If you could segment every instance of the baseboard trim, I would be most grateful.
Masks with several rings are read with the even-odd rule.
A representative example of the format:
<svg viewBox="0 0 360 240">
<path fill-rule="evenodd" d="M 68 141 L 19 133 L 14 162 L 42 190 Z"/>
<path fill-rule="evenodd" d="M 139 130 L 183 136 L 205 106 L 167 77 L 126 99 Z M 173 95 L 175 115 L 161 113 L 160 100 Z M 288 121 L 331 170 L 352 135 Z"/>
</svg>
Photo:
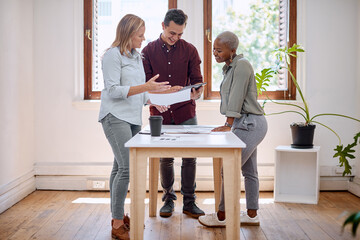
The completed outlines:
<svg viewBox="0 0 360 240">
<path fill-rule="evenodd" d="M 49 162 L 39 162 L 35 164 L 34 169 L 36 177 L 37 176 L 80 176 L 103 175 L 109 175 L 111 171 L 113 164 L 112 162 L 88 162 L 84 163 L 80 162 L 57 162 L 53 163 Z"/>
<path fill-rule="evenodd" d="M 0 214 L 18 202 L 37 189 L 46 190 L 94 190 L 89 188 L 89 181 L 108 181 L 112 163 L 109 162 L 105 163 L 39 163 L 35 164 L 34 171 L 30 171 L 18 178 L 4 185 L 0 186 Z M 332 176 L 320 176 L 320 190 L 325 191 L 341 191 L 346 190 L 360 197 L 360 178 L 354 178 L 352 182 L 348 180 L 352 177 Z M 274 191 L 274 186 L 273 167 L 273 164 L 259 164 L 259 169 L 260 191 Z M 206 171 L 197 176 L 197 191 L 213 191 L 213 176 L 203 175 Z M 180 191 L 180 177 L 176 176 L 174 187 L 176 191 Z M 212 166 L 212 162 L 199 162 L 198 166 L 207 168 Z M 324 167 L 322 173 L 333 174 L 333 169 Z M 243 179 L 242 178 L 241 190 L 244 190 Z M 157 189 L 161 190 L 160 181 Z M 108 183 L 105 189 L 101 190 L 109 190 Z M 175 167 L 180 167 L 180 165 L 175 163 Z M 147 182 L 147 190 L 148 188 L 148 180 Z"/>
<path fill-rule="evenodd" d="M 35 180 L 34 171 L 30 171 L 22 176 L 7 184 L 1 186 L 0 189 L 0 214 L 5 211 L 24 198 L 31 193 L 36 190 L 35 184 Z"/>
<path fill-rule="evenodd" d="M 104 176 L 111 174 L 110 173 L 114 162 L 37 162 L 34 167 L 35 175 L 39 176 L 95 176 L 99 175 Z M 343 168 L 336 166 L 328 166 L 320 166 L 319 171 L 320 177 L 342 177 Z M 200 173 L 200 176 L 208 174 L 209 171 L 212 172 L 212 158 L 199 158 L 197 162 L 197 173 Z M 263 163 L 259 162 L 258 165 L 258 170 L 259 176 L 264 176 L 274 177 L 274 163 Z M 176 174 L 181 167 L 181 158 L 175 158 L 174 166 Z M 348 179 L 356 174 L 354 169 L 352 176 L 347 176 Z"/>
<path fill-rule="evenodd" d="M 352 180 L 354 181 L 350 181 L 349 184 L 348 191 L 357 196 L 360 197 L 360 178 L 356 177 Z"/>
<path fill-rule="evenodd" d="M 333 177 L 321 176 L 320 179 L 320 190 L 323 191 L 344 191 L 348 190 L 349 186 L 349 181 L 351 177 L 341 177 L 343 176 Z"/>
<path fill-rule="evenodd" d="M 43 190 L 95 190 L 90 188 L 88 182 L 93 180 L 98 181 L 106 181 L 107 183 L 105 189 L 98 189 L 101 191 L 108 191 L 109 189 L 108 182 L 110 177 L 106 176 L 97 176 L 91 175 L 93 176 L 36 176 L 36 188 Z M 346 177 L 320 177 L 320 191 L 341 191 L 348 190 L 349 186 L 349 179 Z M 196 178 L 196 184 L 197 186 L 196 191 L 213 191 L 213 176 L 202 176 Z M 274 177 L 259 177 L 259 187 L 260 191 L 274 191 Z M 181 185 L 181 181 L 180 177 L 176 177 L 174 181 L 174 191 L 180 191 Z M 242 177 L 241 184 L 241 189 L 244 190 L 244 180 Z M 149 181 L 147 179 L 147 183 L 146 190 L 150 189 L 148 185 Z M 159 191 L 162 189 L 159 181 L 158 189 Z M 360 184 L 359 186 L 359 192 L 360 190 Z"/>
<path fill-rule="evenodd" d="M 57 162 L 53 163 L 45 162 L 39 162 L 35 164 L 36 185 L 37 189 L 66 190 L 95 190 L 89 187 L 89 181 L 95 180 L 106 181 L 106 188 L 98 190 L 109 190 L 108 182 L 110 173 L 112 168 L 112 162 L 89 162 L 85 163 L 81 162 Z M 320 166 L 320 190 L 327 191 L 339 191 L 348 190 L 348 185 L 350 177 L 343 177 L 337 166 Z M 197 164 L 197 191 L 212 191 L 213 187 L 212 168 L 212 158 L 206 159 L 198 159 Z M 274 187 L 274 163 L 258 163 L 258 171 L 260 183 L 260 191 L 273 191 Z M 175 159 L 174 165 L 176 176 L 174 187 L 175 191 L 179 191 L 181 181 L 179 175 L 181 167 L 181 159 Z M 244 189 L 243 181 L 242 179 L 241 189 Z M 159 183 L 159 191 L 161 187 Z"/>
</svg>

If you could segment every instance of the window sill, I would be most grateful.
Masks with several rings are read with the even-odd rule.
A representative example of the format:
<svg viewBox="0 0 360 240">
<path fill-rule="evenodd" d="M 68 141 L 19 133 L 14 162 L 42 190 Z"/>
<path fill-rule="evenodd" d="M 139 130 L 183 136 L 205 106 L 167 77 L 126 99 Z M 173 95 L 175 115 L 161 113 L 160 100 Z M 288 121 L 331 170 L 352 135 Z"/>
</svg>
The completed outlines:
<svg viewBox="0 0 360 240">
<path fill-rule="evenodd" d="M 75 109 L 80 110 L 99 110 L 100 108 L 101 100 L 74 100 L 72 103 L 72 105 Z M 207 108 L 205 109 L 216 107 L 217 110 L 220 104 L 220 100 L 206 100 L 200 99 L 196 101 L 197 107 L 200 109 Z"/>
<path fill-rule="evenodd" d="M 72 102 L 72 105 L 75 109 L 80 110 L 99 110 L 100 108 L 101 101 L 99 100 L 76 100 Z M 199 110 L 218 110 L 220 106 L 220 101 L 219 99 L 211 100 L 206 100 L 200 99 L 196 101 L 198 111 Z M 289 108 L 290 106 L 275 104 L 277 103 L 270 102 L 268 101 L 265 105 L 265 109 L 278 109 Z M 276 102 L 283 103 L 289 103 L 296 104 L 301 106 L 305 106 L 304 105 L 301 101 L 293 100 L 279 100 Z M 264 101 L 265 100 L 259 100 L 260 105 L 262 105 Z"/>
<path fill-rule="evenodd" d="M 100 108 L 101 101 L 99 100 L 76 100 L 72 102 L 72 106 L 76 109 L 79 110 L 99 110 Z"/>
</svg>

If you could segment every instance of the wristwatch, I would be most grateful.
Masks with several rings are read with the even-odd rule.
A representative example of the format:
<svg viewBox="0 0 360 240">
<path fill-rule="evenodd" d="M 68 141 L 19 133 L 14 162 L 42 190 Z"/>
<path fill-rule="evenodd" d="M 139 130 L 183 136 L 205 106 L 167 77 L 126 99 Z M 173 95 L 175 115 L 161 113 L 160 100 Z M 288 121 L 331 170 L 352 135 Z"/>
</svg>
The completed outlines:
<svg viewBox="0 0 360 240">
<path fill-rule="evenodd" d="M 227 122 L 225 122 L 224 126 L 226 126 L 232 128 L 232 124 L 230 124 Z"/>
</svg>

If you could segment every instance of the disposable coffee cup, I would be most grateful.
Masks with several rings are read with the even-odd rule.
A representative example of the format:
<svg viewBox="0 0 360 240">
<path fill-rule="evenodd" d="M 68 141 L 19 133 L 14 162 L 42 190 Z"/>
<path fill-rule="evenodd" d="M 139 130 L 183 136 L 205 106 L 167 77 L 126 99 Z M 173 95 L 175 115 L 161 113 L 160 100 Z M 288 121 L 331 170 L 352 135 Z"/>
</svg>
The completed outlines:
<svg viewBox="0 0 360 240">
<path fill-rule="evenodd" d="M 162 116 L 150 116 L 149 118 L 150 128 L 151 136 L 159 136 L 161 135 L 161 131 L 163 118 Z"/>
</svg>

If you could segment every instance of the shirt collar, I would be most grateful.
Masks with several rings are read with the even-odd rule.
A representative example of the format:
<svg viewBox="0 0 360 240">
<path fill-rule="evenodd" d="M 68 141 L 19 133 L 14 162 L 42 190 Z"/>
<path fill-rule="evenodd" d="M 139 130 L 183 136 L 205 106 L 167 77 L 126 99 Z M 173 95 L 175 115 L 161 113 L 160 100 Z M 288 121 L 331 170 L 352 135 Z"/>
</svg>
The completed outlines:
<svg viewBox="0 0 360 240">
<path fill-rule="evenodd" d="M 163 39 L 161 37 L 162 34 L 160 34 L 160 36 L 158 40 L 158 42 L 161 46 L 162 48 L 166 47 L 166 44 L 164 40 L 163 42 Z M 176 48 L 176 46 L 179 41 L 178 41 L 173 45 L 169 47 L 173 48 Z"/>
<path fill-rule="evenodd" d="M 128 55 L 129 54 L 128 58 L 133 59 L 137 61 L 142 61 L 142 57 L 141 53 L 139 53 L 136 49 L 132 49 L 131 53 L 130 51 L 127 51 Z"/>
<path fill-rule="evenodd" d="M 226 72 L 230 69 L 230 68 L 234 66 L 239 59 L 243 58 L 243 54 L 238 54 L 229 65 L 225 64 L 222 69 L 224 74 Z"/>
</svg>

